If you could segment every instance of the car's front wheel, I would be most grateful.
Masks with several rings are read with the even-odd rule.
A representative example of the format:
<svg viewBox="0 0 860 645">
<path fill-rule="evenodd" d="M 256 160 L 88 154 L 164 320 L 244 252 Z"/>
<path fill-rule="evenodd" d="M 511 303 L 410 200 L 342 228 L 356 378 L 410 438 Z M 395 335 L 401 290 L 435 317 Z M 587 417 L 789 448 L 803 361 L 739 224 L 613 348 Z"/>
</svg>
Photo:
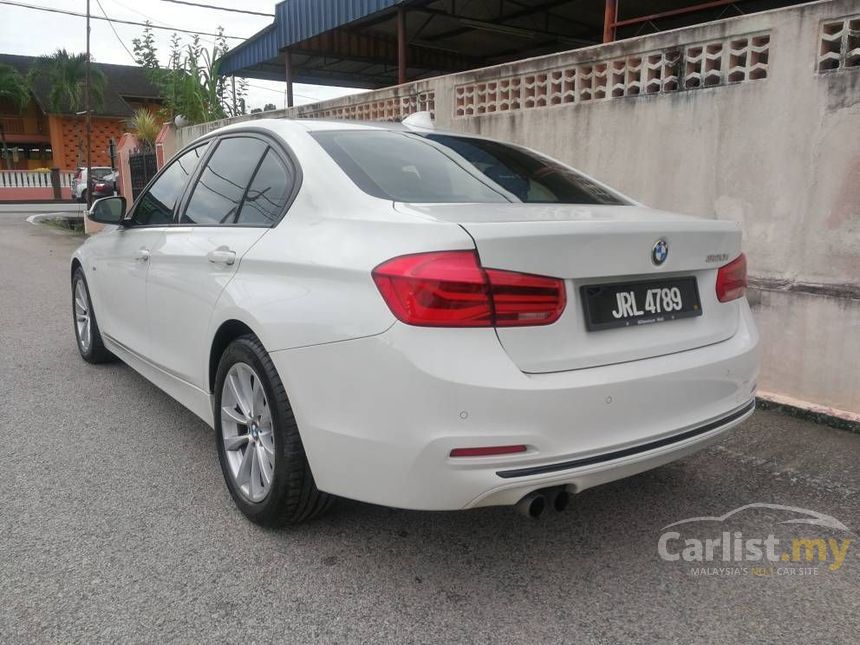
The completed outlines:
<svg viewBox="0 0 860 645">
<path fill-rule="evenodd" d="M 72 301 L 74 327 L 77 344 L 80 354 L 85 361 L 95 364 L 115 361 L 114 355 L 104 346 L 93 308 L 87 283 L 82 269 L 78 267 L 74 272 L 72 280 Z"/>
<path fill-rule="evenodd" d="M 320 514 L 332 505 L 333 497 L 317 489 L 306 457 L 295 419 L 283 385 L 268 354 L 257 338 L 249 335 L 238 338 L 227 347 L 220 360 L 215 383 L 215 432 L 219 460 L 227 486 L 237 506 L 249 519 L 261 525 L 273 526 L 300 522 Z"/>
</svg>

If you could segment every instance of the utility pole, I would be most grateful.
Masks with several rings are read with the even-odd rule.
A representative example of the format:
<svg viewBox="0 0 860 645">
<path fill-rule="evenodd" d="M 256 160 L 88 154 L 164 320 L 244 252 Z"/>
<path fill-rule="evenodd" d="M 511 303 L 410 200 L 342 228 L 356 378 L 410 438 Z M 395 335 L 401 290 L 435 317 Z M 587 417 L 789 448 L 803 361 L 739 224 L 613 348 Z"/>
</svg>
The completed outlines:
<svg viewBox="0 0 860 645">
<path fill-rule="evenodd" d="M 86 7 L 86 61 L 85 92 L 86 130 L 86 166 L 87 170 L 86 179 L 87 210 L 92 206 L 92 192 L 90 188 L 92 184 L 91 167 L 91 134 L 92 130 L 91 117 L 90 90 L 90 84 L 91 80 L 90 75 L 91 64 L 90 43 L 90 0 L 87 0 Z"/>
</svg>

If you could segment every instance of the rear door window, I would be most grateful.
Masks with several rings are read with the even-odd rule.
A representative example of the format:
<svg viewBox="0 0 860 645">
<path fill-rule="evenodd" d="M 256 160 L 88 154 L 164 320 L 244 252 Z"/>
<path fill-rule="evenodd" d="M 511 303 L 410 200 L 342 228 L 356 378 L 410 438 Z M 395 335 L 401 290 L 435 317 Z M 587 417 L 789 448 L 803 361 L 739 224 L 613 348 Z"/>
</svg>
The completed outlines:
<svg viewBox="0 0 860 645">
<path fill-rule="evenodd" d="M 283 214 L 293 190 L 295 181 L 295 174 L 279 158 L 277 154 L 270 148 L 266 153 L 252 180 L 242 205 L 236 222 L 241 225 L 271 225 L 277 222 Z"/>
<path fill-rule="evenodd" d="M 229 137 L 220 141 L 200 174 L 181 219 L 181 223 L 190 224 L 219 225 L 229 225 L 235 223 L 248 186 L 267 148 L 267 144 L 260 139 L 249 137 Z"/>
</svg>

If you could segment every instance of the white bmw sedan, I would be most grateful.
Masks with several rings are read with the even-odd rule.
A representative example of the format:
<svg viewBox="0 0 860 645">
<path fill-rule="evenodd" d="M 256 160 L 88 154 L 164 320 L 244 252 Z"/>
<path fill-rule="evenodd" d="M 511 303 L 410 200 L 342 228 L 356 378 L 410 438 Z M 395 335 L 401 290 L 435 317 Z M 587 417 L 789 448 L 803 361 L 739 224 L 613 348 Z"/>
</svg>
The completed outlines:
<svg viewBox="0 0 860 645">
<path fill-rule="evenodd" d="M 250 520 L 268 525 L 302 521 L 324 511 L 336 496 L 402 508 L 442 510 L 513 504 L 531 516 L 566 505 L 569 494 L 676 460 L 713 442 L 752 413 L 758 368 L 758 337 L 745 296 L 746 265 L 736 224 L 686 217 L 643 207 L 593 179 L 534 151 L 484 138 L 398 125 L 314 121 L 260 120 L 220 129 L 194 142 L 170 160 L 129 209 L 119 196 L 96 201 L 89 217 L 112 226 L 85 241 L 71 261 L 74 327 L 81 356 L 90 364 L 120 358 L 213 427 L 224 479 L 235 502 Z"/>
</svg>

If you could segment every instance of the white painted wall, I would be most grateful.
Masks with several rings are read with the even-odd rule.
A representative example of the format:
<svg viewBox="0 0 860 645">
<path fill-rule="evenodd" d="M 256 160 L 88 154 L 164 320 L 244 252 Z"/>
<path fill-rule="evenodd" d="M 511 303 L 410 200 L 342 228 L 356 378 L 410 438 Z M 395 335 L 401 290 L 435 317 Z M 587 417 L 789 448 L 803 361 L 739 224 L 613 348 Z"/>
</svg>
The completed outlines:
<svg viewBox="0 0 860 645">
<path fill-rule="evenodd" d="M 860 29 L 860 7 L 856 0 L 835 0 L 802 5 L 404 85 L 384 90 L 279 112 L 280 116 L 303 117 L 349 115 L 390 118 L 404 112 L 403 106 L 432 101 L 437 127 L 480 134 L 527 145 L 565 161 L 653 207 L 741 222 L 755 288 L 750 298 L 762 332 L 764 355 L 761 390 L 860 414 L 860 66 L 818 73 L 822 24 L 852 17 Z M 586 68 L 595 62 L 611 62 L 642 54 L 665 52 L 695 44 L 723 43 L 726 49 L 738 38 L 769 35 L 766 78 L 727 83 L 728 51 L 721 60 L 720 84 L 714 87 L 568 103 L 471 116 L 457 116 L 457 88 L 542 73 Z M 181 129 L 178 143 L 183 144 L 227 121 Z"/>
</svg>

